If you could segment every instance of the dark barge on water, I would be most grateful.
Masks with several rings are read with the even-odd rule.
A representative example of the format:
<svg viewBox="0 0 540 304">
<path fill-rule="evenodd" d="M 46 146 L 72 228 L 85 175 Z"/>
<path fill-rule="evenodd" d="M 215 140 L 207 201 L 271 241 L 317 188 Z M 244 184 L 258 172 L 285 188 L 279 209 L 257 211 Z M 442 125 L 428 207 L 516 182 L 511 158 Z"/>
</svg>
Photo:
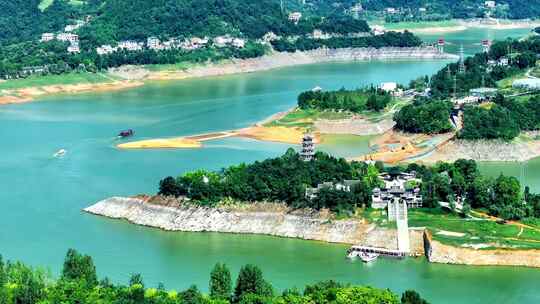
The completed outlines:
<svg viewBox="0 0 540 304">
<path fill-rule="evenodd" d="M 127 129 L 129 130 L 124 130 L 119 133 L 118 136 L 119 137 L 123 138 L 130 137 L 134 135 L 134 131 L 131 129 Z"/>
</svg>

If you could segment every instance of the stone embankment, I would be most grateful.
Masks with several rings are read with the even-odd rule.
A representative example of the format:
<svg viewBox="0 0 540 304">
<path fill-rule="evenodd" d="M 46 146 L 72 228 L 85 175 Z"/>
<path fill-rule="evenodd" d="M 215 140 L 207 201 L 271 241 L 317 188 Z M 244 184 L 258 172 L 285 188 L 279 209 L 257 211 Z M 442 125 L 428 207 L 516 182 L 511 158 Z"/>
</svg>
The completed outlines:
<svg viewBox="0 0 540 304">
<path fill-rule="evenodd" d="M 275 52 L 261 57 L 246 59 L 237 59 L 215 64 L 197 66 L 183 70 L 172 70 L 156 72 L 151 72 L 146 78 L 152 80 L 183 79 L 188 78 L 214 76 L 261 71 L 277 68 L 298 65 L 332 62 L 343 62 L 377 60 L 418 59 L 458 59 L 456 55 L 439 52 L 435 47 L 411 47 L 407 48 L 387 47 L 382 48 L 354 48 L 332 49 L 320 49 L 307 51 L 290 53 L 284 52 Z"/>
<path fill-rule="evenodd" d="M 142 196 L 129 198 L 115 197 L 103 200 L 85 209 L 86 212 L 111 218 L 124 219 L 132 223 L 171 231 L 240 233 L 259 234 L 347 244 L 361 244 L 367 246 L 397 249 L 396 231 L 391 229 L 380 228 L 361 219 L 336 219 L 327 212 L 318 212 L 311 210 L 292 210 L 283 204 L 265 203 L 227 206 L 212 208 L 190 205 L 171 198 Z M 421 234 L 413 232 L 410 237 L 416 240 L 416 244 L 421 244 Z M 423 248 L 414 248 L 414 254 L 423 254 Z"/>
<path fill-rule="evenodd" d="M 540 267 L 540 250 L 526 250 L 504 249 L 477 249 L 449 246 L 436 241 L 431 241 L 431 254 L 428 256 L 429 262 L 449 264 L 475 265 L 480 266 L 513 266 L 536 267 Z"/>
</svg>

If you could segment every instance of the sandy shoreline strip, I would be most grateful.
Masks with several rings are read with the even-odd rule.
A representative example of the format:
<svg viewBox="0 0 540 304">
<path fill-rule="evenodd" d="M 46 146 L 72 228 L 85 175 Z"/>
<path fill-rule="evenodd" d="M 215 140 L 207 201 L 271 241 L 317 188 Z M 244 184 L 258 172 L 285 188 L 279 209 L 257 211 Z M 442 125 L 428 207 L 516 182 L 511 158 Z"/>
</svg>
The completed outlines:
<svg viewBox="0 0 540 304">
<path fill-rule="evenodd" d="M 92 92 L 102 92 L 128 89 L 144 85 L 144 82 L 140 81 L 133 81 L 123 80 L 125 81 L 120 81 L 97 83 L 87 83 L 59 85 L 54 85 L 30 87 L 15 89 L 5 89 L 1 91 L 0 101 L 0 105 L 22 103 L 34 101 L 36 98 L 48 95 L 59 94 L 72 94 Z"/>
</svg>

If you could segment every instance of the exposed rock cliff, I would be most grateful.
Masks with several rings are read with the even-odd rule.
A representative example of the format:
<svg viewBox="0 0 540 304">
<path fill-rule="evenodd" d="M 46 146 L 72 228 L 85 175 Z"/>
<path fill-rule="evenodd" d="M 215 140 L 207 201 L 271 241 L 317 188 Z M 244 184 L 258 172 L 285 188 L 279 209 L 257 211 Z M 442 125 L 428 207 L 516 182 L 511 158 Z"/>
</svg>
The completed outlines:
<svg viewBox="0 0 540 304">
<path fill-rule="evenodd" d="M 169 202 L 164 202 L 164 198 L 154 197 L 132 198 L 113 197 L 99 202 L 85 209 L 86 212 L 107 217 L 127 220 L 133 223 L 173 231 L 244 233 L 250 233 L 338 243 L 357 244 L 361 243 L 372 246 L 392 248 L 396 247 L 395 230 L 377 228 L 373 225 L 357 219 L 335 220 L 327 213 L 304 210 L 292 211 L 282 204 L 257 204 L 227 207 L 209 208 Z"/>
</svg>

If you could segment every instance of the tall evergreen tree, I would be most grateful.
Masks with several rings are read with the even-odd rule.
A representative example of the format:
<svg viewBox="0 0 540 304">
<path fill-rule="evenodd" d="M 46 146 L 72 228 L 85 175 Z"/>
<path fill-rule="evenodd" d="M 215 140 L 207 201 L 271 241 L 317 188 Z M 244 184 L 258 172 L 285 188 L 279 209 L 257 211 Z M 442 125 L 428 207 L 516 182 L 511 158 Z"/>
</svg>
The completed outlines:
<svg viewBox="0 0 540 304">
<path fill-rule="evenodd" d="M 273 292 L 272 288 L 270 284 L 264 280 L 262 272 L 259 267 L 249 264 L 242 267 L 240 271 L 236 282 L 236 286 L 234 292 L 234 300 L 237 302 L 241 300 L 243 296 L 250 294 L 261 296 L 272 296 Z"/>
<path fill-rule="evenodd" d="M 63 268 L 62 275 L 62 279 L 67 280 L 84 280 L 88 285 L 93 286 L 97 285 L 97 276 L 95 267 L 93 261 L 91 257 L 87 255 L 80 255 L 77 251 L 73 249 L 69 249 L 66 255 Z"/>
<path fill-rule="evenodd" d="M 231 274 L 228 268 L 225 264 L 217 263 L 214 267 L 211 273 L 209 286 L 210 292 L 210 296 L 215 299 L 229 299 L 231 295 L 232 289 L 232 285 Z"/>
</svg>

